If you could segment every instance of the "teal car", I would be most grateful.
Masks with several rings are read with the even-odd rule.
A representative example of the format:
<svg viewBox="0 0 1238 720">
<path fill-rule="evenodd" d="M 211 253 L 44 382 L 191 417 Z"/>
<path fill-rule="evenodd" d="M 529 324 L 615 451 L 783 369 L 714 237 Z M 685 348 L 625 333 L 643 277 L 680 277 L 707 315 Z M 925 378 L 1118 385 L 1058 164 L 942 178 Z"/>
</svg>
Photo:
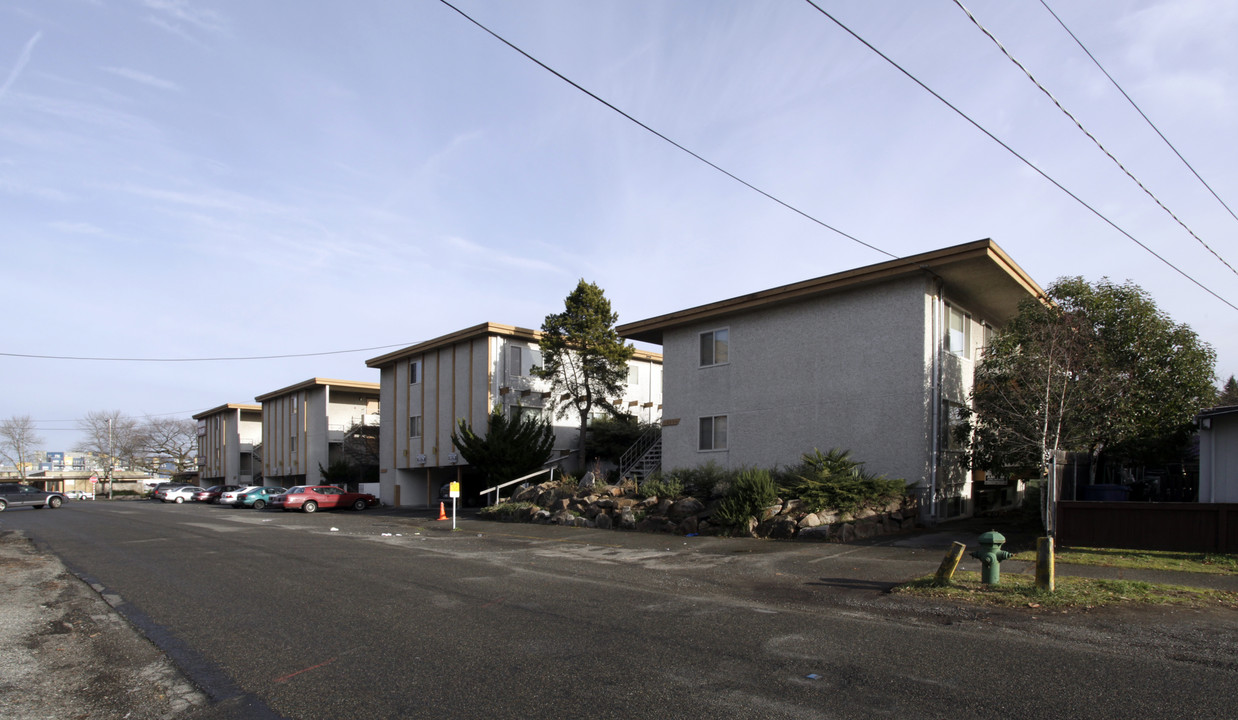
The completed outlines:
<svg viewBox="0 0 1238 720">
<path fill-rule="evenodd" d="M 234 503 L 234 507 L 251 507 L 255 509 L 261 509 L 267 505 L 271 496 L 278 495 L 286 492 L 286 489 L 282 487 L 256 487 L 238 495 Z"/>
</svg>

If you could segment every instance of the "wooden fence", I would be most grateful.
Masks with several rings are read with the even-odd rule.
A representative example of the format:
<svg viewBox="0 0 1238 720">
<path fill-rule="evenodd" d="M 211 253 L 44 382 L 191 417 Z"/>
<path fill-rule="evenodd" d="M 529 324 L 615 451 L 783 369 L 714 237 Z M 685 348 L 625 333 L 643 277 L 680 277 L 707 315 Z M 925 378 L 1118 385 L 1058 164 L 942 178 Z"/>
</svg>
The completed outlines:
<svg viewBox="0 0 1238 720">
<path fill-rule="evenodd" d="M 1061 546 L 1092 547 L 1202 552 L 1238 553 L 1238 503 L 1171 503 L 1058 501 L 1057 506 L 1056 543 Z"/>
</svg>

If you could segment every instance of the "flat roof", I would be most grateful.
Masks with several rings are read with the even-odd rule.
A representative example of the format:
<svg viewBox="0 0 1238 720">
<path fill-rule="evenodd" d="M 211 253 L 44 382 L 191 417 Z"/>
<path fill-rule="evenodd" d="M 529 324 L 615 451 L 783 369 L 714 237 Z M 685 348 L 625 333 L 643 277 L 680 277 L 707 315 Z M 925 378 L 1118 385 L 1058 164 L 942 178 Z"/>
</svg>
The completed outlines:
<svg viewBox="0 0 1238 720">
<path fill-rule="evenodd" d="M 321 386 L 327 386 L 333 388 L 366 391 L 370 391 L 377 394 L 380 388 L 378 383 L 330 379 L 314 377 L 302 382 L 258 396 L 254 399 L 260 402 L 300 390 Z"/>
<path fill-rule="evenodd" d="M 1021 300 L 1034 297 L 1045 298 L 1045 291 L 990 238 L 976 241 L 790 284 L 618 326 L 617 331 L 625 338 L 662 345 L 664 331 L 716 318 L 800 301 L 918 273 L 927 273 L 943 280 L 946 295 L 967 306 L 988 309 L 1002 317 L 1013 317 Z"/>
<path fill-rule="evenodd" d="M 238 410 L 261 411 L 261 405 L 246 403 L 228 403 L 190 416 L 194 419 L 203 419 L 212 415 L 222 413 L 231 410 Z"/>
<path fill-rule="evenodd" d="M 544 333 L 539 330 L 489 322 L 485 322 L 470 327 L 367 360 L 366 365 L 372 368 L 381 367 L 434 350 L 482 337 L 499 336 L 538 342 Z M 659 353 L 640 349 L 636 349 L 633 358 L 661 363 L 663 356 Z"/>
</svg>

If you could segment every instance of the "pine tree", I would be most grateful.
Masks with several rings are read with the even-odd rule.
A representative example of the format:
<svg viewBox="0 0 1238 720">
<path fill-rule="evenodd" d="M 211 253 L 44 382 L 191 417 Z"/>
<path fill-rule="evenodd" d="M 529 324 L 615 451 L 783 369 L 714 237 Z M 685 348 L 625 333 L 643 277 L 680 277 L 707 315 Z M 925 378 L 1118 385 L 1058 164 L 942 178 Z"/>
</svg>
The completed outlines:
<svg viewBox="0 0 1238 720">
<path fill-rule="evenodd" d="M 624 394 L 628 373 L 628 363 L 636 348 L 624 343 L 614 328 L 618 317 L 599 286 L 581 279 L 577 287 L 565 300 L 565 312 L 548 315 L 542 326 L 543 335 L 539 343 L 543 358 L 543 365 L 533 370 L 534 375 L 550 381 L 552 402 L 559 417 L 564 417 L 574 410 L 579 418 L 580 430 L 578 443 L 580 467 L 585 467 L 588 459 L 586 452 L 586 435 L 590 415 L 599 409 L 614 417 L 622 412 L 613 402 Z"/>
</svg>

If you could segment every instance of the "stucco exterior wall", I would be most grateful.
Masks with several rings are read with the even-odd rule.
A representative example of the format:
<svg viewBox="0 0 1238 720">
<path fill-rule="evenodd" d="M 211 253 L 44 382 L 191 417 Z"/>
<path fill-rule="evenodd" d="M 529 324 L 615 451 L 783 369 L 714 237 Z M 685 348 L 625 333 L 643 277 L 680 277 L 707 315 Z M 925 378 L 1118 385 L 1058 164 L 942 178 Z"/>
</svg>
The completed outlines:
<svg viewBox="0 0 1238 720">
<path fill-rule="evenodd" d="M 926 280 L 917 276 L 776 307 L 771 307 L 665 333 L 664 467 L 670 469 L 715 462 L 724 467 L 771 467 L 796 463 L 804 452 L 836 448 L 849 450 L 872 471 L 919 482 L 927 480 L 931 439 L 928 435 L 929 389 L 932 340 L 926 318 L 931 312 Z M 723 365 L 699 367 L 700 333 L 721 328 L 729 330 L 729 360 Z M 714 451 L 699 451 L 699 420 L 710 416 L 727 416 L 727 449 Z"/>
</svg>

